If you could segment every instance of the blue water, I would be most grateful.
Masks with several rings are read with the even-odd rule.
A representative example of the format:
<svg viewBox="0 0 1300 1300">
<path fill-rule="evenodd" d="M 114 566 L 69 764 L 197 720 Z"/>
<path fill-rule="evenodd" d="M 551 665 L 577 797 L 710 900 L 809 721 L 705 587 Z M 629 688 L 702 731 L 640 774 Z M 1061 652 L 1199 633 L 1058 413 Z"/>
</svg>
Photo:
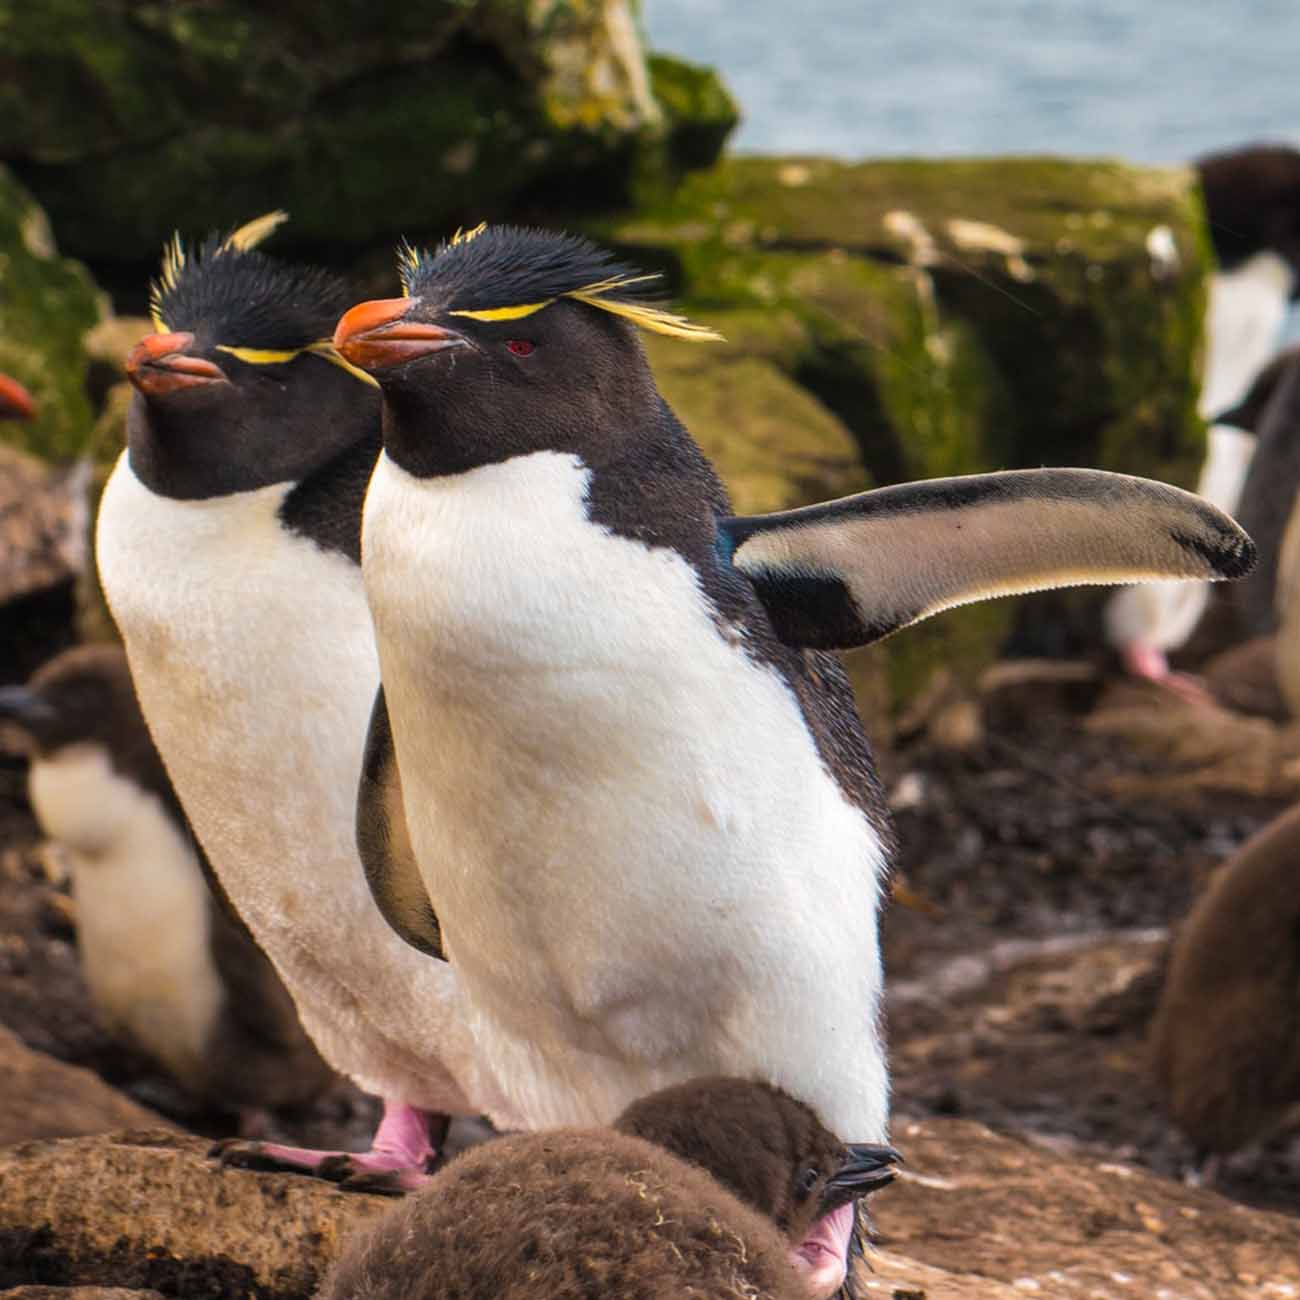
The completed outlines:
<svg viewBox="0 0 1300 1300">
<path fill-rule="evenodd" d="M 1175 161 L 1260 138 L 1300 145 L 1300 0 L 915 0 L 897 5 L 864 0 L 643 0 L 643 18 L 652 46 L 720 69 L 745 114 L 731 148 L 749 152 L 814 153 L 846 157 L 1044 152 L 1078 155 L 1115 155 L 1139 161 Z"/>
</svg>

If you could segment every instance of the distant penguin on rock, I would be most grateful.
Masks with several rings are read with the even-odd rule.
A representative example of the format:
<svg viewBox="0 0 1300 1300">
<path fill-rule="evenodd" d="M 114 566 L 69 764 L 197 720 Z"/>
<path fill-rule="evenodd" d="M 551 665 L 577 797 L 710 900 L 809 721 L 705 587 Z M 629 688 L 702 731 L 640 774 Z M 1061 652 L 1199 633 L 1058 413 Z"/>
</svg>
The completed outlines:
<svg viewBox="0 0 1300 1300">
<path fill-rule="evenodd" d="M 31 396 L 25 388 L 10 376 L 0 373 L 0 419 L 32 419 L 35 415 L 35 406 Z"/>
<path fill-rule="evenodd" d="M 1270 1134 L 1300 1100 L 1300 848 L 1300 808 L 1290 809 L 1254 836 L 1219 869 L 1174 937 L 1163 990 L 1149 1034 L 1154 1080 L 1172 1119 L 1192 1142 L 1200 1159 L 1224 1155 Z"/>
<path fill-rule="evenodd" d="M 369 1151 L 356 1154 L 252 1143 L 229 1143 L 217 1153 L 228 1162 L 289 1167 L 358 1186 L 405 1190 L 425 1180 L 451 1113 L 474 1115 L 470 1036 L 460 1017 L 454 974 L 410 949 L 386 924 L 368 890 L 355 842 L 355 797 L 379 666 L 359 568 L 361 506 L 379 446 L 379 400 L 374 382 L 338 355 L 328 337 L 351 298 L 346 283 L 326 271 L 278 262 L 258 248 L 284 217 L 273 213 L 223 237 L 169 245 L 151 303 L 155 329 L 128 357 L 127 374 L 136 390 L 128 418 L 128 444 L 104 491 L 98 519 L 97 554 L 104 591 L 124 641 L 145 716 L 191 823 L 226 893 L 281 975 L 315 1044 L 335 1068 L 384 1100 L 384 1114 Z"/>
<path fill-rule="evenodd" d="M 809 1108 L 770 1086 L 731 1079 L 706 1079 L 683 1084 L 635 1104 L 609 1129 L 571 1129 L 502 1138 L 454 1159 L 426 1188 L 354 1238 L 318 1293 L 318 1300 L 630 1300 L 670 1300 L 693 1296 L 717 1300 L 807 1300 L 805 1285 L 787 1255 L 816 1219 L 835 1214 L 851 1219 L 853 1202 L 890 1182 L 897 1153 L 880 1146 L 847 1146 L 825 1128 Z"/>
<path fill-rule="evenodd" d="M 1224 511 L 1237 516 L 1257 445 L 1253 426 L 1244 423 L 1240 407 L 1254 381 L 1279 346 L 1289 305 L 1300 291 L 1300 151 L 1286 146 L 1253 146 L 1203 157 L 1197 163 L 1217 269 L 1211 277 L 1205 327 L 1206 352 L 1198 410 L 1210 424 L 1197 492 Z M 1105 618 L 1106 639 L 1118 650 L 1128 671 L 1196 699 L 1202 695 L 1194 681 L 1169 670 L 1168 655 L 1186 643 L 1205 612 L 1209 593 L 1202 584 L 1156 583 L 1119 592 L 1107 604 Z"/>
<path fill-rule="evenodd" d="M 85 646 L 64 652 L 41 668 L 26 687 L 0 687 L 0 721 L 21 734 L 30 759 L 29 797 L 43 832 L 66 850 L 71 861 L 79 954 L 91 998 L 106 1024 L 164 1067 L 191 1095 L 215 1109 L 245 1111 L 306 1103 L 322 1091 L 333 1077 L 299 1026 L 292 1004 L 265 956 L 206 883 L 198 850 L 138 709 L 124 653 L 115 646 Z"/>
<path fill-rule="evenodd" d="M 403 936 L 456 971 L 471 1011 L 482 1068 L 497 1093 L 489 1108 L 525 1128 L 609 1122 L 636 1098 L 687 1078 L 720 1074 L 767 1080 L 809 1105 L 847 1141 L 885 1140 L 888 1086 L 878 1017 L 881 979 L 876 917 L 893 841 L 888 815 L 842 665 L 828 650 L 870 643 L 955 603 L 1055 585 L 1169 576 L 1237 577 L 1251 566 L 1250 540 L 1222 514 L 1188 493 L 1142 480 L 1081 470 L 1022 471 L 897 486 L 783 514 L 735 518 L 718 475 L 659 394 L 637 337 L 637 325 L 686 340 L 717 337 L 654 302 L 654 280 L 573 236 L 503 227 L 460 234 L 435 252 L 407 252 L 402 267 L 408 297 L 354 306 L 334 334 L 340 353 L 376 376 L 384 392 L 384 446 L 365 500 L 362 558 L 383 673 L 358 801 L 358 839 L 379 907 Z M 841 1223 L 819 1222 L 802 1263 L 814 1293 L 830 1294 L 843 1282 L 848 1237 Z"/>
</svg>

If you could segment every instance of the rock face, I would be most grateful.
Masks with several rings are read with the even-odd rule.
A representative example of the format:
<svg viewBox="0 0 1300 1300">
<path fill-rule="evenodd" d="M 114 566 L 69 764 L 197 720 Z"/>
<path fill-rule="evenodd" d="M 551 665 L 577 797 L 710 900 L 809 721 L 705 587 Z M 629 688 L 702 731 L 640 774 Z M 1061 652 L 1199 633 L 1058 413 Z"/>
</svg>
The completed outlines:
<svg viewBox="0 0 1300 1300">
<path fill-rule="evenodd" d="M 1134 1295 L 1216 1300 L 1288 1294 L 1300 1281 L 1300 1222 L 1283 1216 L 1253 1211 L 1125 1166 L 1053 1155 L 964 1120 L 899 1124 L 894 1136 L 908 1160 L 898 1183 L 872 1202 L 881 1245 L 859 1277 L 860 1293 L 909 1300 L 959 1300 L 1039 1294 L 1056 1298 Z M 0 1153 L 0 1287 L 25 1283 L 151 1288 L 169 1297 L 306 1299 L 347 1233 L 367 1225 L 392 1202 L 340 1192 L 326 1184 L 294 1176 L 219 1169 L 204 1159 L 201 1140 L 143 1133 L 20 1146 Z"/>
<path fill-rule="evenodd" d="M 159 1127 L 167 1123 L 153 1112 L 129 1100 L 86 1069 L 72 1066 L 29 1048 L 6 1028 L 0 1025 L 0 1147 L 27 1139 L 68 1137 L 95 1134 L 126 1127 Z"/>
<path fill-rule="evenodd" d="M 894 1140 L 908 1159 L 898 1182 L 872 1204 L 885 1253 L 876 1262 L 876 1276 L 862 1275 L 864 1294 L 939 1300 L 1039 1295 L 1064 1300 L 1074 1297 L 1166 1296 L 1180 1300 L 1245 1300 L 1300 1292 L 1300 1222 L 1286 1216 L 1250 1210 L 1205 1191 L 1188 1188 L 1127 1166 L 1056 1156 L 965 1121 L 933 1120 L 895 1126 Z"/>
<path fill-rule="evenodd" d="M 358 246 L 498 215 L 551 185 L 578 186 L 595 202 L 622 202 L 645 179 L 713 160 L 737 114 L 713 73 L 667 59 L 646 65 L 632 0 L 507 0 L 405 7 L 346 0 L 327 9 L 299 2 L 264 7 L 219 0 L 103 5 L 90 0 L 56 0 L 46 7 L 0 0 L 0 159 L 10 161 L 46 206 L 65 245 L 81 256 L 110 260 L 151 259 L 175 226 L 198 231 L 235 225 L 253 213 L 281 205 L 295 215 L 294 238 L 315 246 Z"/>
<path fill-rule="evenodd" d="M 786 429 L 764 437 L 797 463 L 821 460 L 828 445 L 856 446 L 860 463 L 852 472 L 839 452 L 820 481 L 798 471 L 783 487 L 786 505 L 904 479 L 1046 464 L 1091 465 L 1190 484 L 1202 451 L 1203 429 L 1195 411 L 1208 250 L 1199 190 L 1190 169 L 1133 168 L 1116 163 L 1035 159 L 896 161 L 845 164 L 822 160 L 736 158 L 687 178 L 668 201 L 594 227 L 636 260 L 661 268 L 690 313 L 726 332 L 734 344 L 705 351 L 690 366 L 695 391 L 729 393 L 742 360 L 784 381 L 818 420 L 792 419 L 800 404 L 787 397 L 767 418 Z M 957 662 L 974 672 L 1007 632 L 1015 606 L 1005 602 L 957 612 L 904 636 L 884 650 L 896 692 L 913 693 L 936 662 Z M 745 399 L 689 420 L 745 501 L 752 449 Z M 669 372 L 664 383 L 671 401 L 679 375 Z"/>
<path fill-rule="evenodd" d="M 93 413 L 85 391 L 88 363 L 82 347 L 83 336 L 105 313 L 104 301 L 84 267 L 58 256 L 45 213 L 4 167 L 0 165 L 0 370 L 19 380 L 34 397 L 39 415 L 31 423 L 7 422 L 0 428 L 0 440 L 55 458 L 68 458 L 83 451 Z M 11 88 L 3 70 L 8 54 L 0 52 L 0 101 Z M 0 2 L 0 27 L 8 41 L 4 10 Z"/>
<path fill-rule="evenodd" d="M 251 1295 L 281 1300 L 310 1296 L 321 1270 L 336 1257 L 343 1236 L 392 1204 L 385 1198 L 344 1193 L 325 1183 L 299 1176 L 222 1169 L 206 1158 L 207 1141 L 155 1131 L 76 1141 L 32 1142 L 0 1152 L 0 1286 L 24 1281 L 154 1288 L 167 1296 L 238 1300 Z"/>
</svg>

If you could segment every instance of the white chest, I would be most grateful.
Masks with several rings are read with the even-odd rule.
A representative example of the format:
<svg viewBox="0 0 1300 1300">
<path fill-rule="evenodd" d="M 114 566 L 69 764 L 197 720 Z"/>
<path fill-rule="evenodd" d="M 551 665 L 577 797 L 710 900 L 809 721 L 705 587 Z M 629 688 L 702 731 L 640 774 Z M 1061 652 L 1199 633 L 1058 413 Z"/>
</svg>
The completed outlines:
<svg viewBox="0 0 1300 1300">
<path fill-rule="evenodd" d="M 1203 385 L 1198 407 L 1203 418 L 1212 419 L 1241 400 L 1256 376 L 1278 347 L 1295 278 L 1288 264 L 1276 253 L 1261 252 L 1230 272 L 1216 272 L 1211 278 L 1206 320 L 1207 349 Z"/>
<path fill-rule="evenodd" d="M 737 633 L 721 634 L 692 567 L 674 552 L 617 537 L 589 522 L 584 505 L 587 472 L 574 457 L 542 452 L 443 480 L 415 480 L 382 456 L 366 502 L 363 556 L 414 848 L 455 964 L 501 1060 L 519 1043 L 581 1093 L 571 1103 L 525 1100 L 553 1122 L 610 1117 L 610 1105 L 663 1078 L 731 1067 L 782 1078 L 787 1033 L 824 1030 L 828 1016 L 845 1031 L 839 1045 L 867 1076 L 879 1054 L 872 1024 L 879 976 L 874 915 L 882 849 L 861 812 L 849 804 L 822 764 L 793 697 L 778 673 L 747 656 Z"/>
<path fill-rule="evenodd" d="M 97 1007 L 112 1026 L 123 1031 L 185 1081 L 198 1069 L 224 996 L 208 945 L 209 895 L 198 864 L 186 838 L 155 796 L 116 773 L 100 747 L 71 746 L 33 764 L 29 781 L 33 807 L 46 834 L 67 846 L 73 865 L 73 884 L 78 906 L 78 940 L 85 976 Z"/>
<path fill-rule="evenodd" d="M 98 556 L 104 587 L 123 638 L 145 717 L 190 821 L 231 899 L 289 988 L 305 1028 L 330 1062 L 369 1090 L 432 1108 L 471 1109 L 440 1063 L 469 1050 L 455 1020 L 453 978 L 446 967 L 410 949 L 383 921 L 370 895 L 356 852 L 354 832 L 356 794 L 367 722 L 379 678 L 376 652 L 359 569 L 344 557 L 284 531 L 276 515 L 289 488 L 281 484 L 209 501 L 174 501 L 146 491 L 123 456 L 106 488 L 99 519 Z"/>
</svg>

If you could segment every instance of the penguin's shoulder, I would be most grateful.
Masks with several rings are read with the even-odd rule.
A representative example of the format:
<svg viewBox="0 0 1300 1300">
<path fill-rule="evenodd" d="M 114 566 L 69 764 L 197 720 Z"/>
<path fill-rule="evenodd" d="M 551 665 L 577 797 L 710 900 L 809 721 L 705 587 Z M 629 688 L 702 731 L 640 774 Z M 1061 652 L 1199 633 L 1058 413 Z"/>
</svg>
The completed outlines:
<svg viewBox="0 0 1300 1300">
<path fill-rule="evenodd" d="M 720 638 L 739 648 L 748 659 L 778 674 L 795 699 L 821 759 L 846 799 L 863 812 L 879 832 L 889 824 L 884 800 L 848 678 L 837 656 L 785 644 L 777 635 L 770 616 L 750 579 L 731 563 L 728 546 L 721 545 L 720 522 L 730 515 L 730 501 L 720 478 L 696 444 L 681 430 L 677 435 L 639 443 L 629 462 L 591 472 L 587 495 L 588 518 L 617 536 L 675 552 L 692 568 Z"/>
<path fill-rule="evenodd" d="M 373 435 L 347 448 L 315 472 L 296 484 L 286 495 L 279 509 L 279 521 L 288 531 L 311 540 L 324 550 L 339 553 L 359 566 L 361 555 L 361 522 L 366 491 L 381 446 L 377 423 Z"/>
</svg>

